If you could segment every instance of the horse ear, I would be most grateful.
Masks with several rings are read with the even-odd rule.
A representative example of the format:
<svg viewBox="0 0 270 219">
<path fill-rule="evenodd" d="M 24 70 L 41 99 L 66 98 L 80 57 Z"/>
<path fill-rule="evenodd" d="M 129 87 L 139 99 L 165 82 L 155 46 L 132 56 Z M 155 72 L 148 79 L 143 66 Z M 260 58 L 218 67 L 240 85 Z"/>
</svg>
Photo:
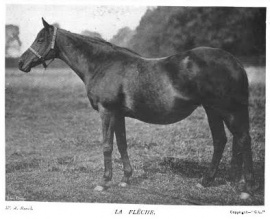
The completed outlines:
<svg viewBox="0 0 270 219">
<path fill-rule="evenodd" d="M 43 17 L 42 18 L 43 25 L 45 29 L 47 29 L 52 25 L 50 25 L 45 21 Z"/>
</svg>

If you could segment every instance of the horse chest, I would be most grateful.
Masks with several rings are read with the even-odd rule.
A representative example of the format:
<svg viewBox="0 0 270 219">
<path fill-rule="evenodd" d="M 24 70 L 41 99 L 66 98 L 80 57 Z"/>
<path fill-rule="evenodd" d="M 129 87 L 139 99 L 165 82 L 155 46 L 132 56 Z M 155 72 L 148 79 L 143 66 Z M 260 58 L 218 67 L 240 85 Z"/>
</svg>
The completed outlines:
<svg viewBox="0 0 270 219">
<path fill-rule="evenodd" d="M 106 83 L 102 82 L 104 83 L 97 83 L 93 86 L 88 86 L 87 89 L 87 94 L 91 104 L 93 108 L 97 110 L 98 106 L 98 104 L 102 104 L 104 107 L 109 108 L 116 107 L 117 103 L 118 105 L 120 101 L 119 86 L 119 84 L 113 83 Z"/>
</svg>

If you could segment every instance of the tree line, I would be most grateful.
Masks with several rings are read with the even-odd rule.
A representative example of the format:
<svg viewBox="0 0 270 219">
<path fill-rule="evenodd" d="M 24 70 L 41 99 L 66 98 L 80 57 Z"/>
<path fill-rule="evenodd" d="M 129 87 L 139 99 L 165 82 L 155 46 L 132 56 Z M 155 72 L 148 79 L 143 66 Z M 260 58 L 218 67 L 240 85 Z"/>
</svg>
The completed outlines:
<svg viewBox="0 0 270 219">
<path fill-rule="evenodd" d="M 266 47 L 266 8 L 259 8 L 205 7 L 156 7 L 158 8 L 148 10 L 142 18 L 139 26 L 136 28 L 135 33 L 129 43 L 129 47 L 139 53 L 146 56 L 166 56 L 196 47 L 201 46 L 207 46 L 221 48 L 239 56 L 248 56 L 265 55 Z"/>
</svg>

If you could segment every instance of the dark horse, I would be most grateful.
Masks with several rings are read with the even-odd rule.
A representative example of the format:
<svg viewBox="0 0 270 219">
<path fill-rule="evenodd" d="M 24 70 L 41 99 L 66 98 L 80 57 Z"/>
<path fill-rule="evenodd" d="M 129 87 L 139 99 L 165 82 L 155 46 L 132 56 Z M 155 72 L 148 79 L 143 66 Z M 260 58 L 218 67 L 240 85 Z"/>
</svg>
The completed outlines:
<svg viewBox="0 0 270 219">
<path fill-rule="evenodd" d="M 20 70 L 27 72 L 37 65 L 42 64 L 46 67 L 46 60 L 57 58 L 62 60 L 73 69 L 85 84 L 87 95 L 93 108 L 99 112 L 102 122 L 104 164 L 105 168 L 103 178 L 95 190 L 102 190 L 106 188 L 112 178 L 112 163 L 113 137 L 115 133 L 118 148 L 122 158 L 124 175 L 120 186 L 126 186 L 129 182 L 132 172 L 127 150 L 125 123 L 125 117 L 131 117 L 148 123 L 159 124 L 169 124 L 177 122 L 189 116 L 198 106 L 202 105 L 206 112 L 213 140 L 214 152 L 210 167 L 203 177 L 202 186 L 210 186 L 215 177 L 227 139 L 224 128 L 224 122 L 233 136 L 233 141 L 231 169 L 233 179 L 240 183 L 245 191 L 251 192 L 255 184 L 251 147 L 251 140 L 249 132 L 249 120 L 248 103 L 249 91 L 247 75 L 242 65 L 230 54 L 220 49 L 201 47 L 164 58 L 145 58 L 130 50 L 113 45 L 101 39 L 84 36 L 72 33 L 62 29 L 58 29 L 42 19 L 44 27 L 38 34 L 32 45 L 21 57 L 19 63 Z"/>
</svg>

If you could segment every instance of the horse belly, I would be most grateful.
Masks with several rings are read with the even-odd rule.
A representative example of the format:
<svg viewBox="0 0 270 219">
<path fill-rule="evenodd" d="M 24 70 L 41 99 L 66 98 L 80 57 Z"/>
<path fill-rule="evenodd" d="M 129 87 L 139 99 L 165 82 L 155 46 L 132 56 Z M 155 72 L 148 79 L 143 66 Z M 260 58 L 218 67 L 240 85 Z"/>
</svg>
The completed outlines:
<svg viewBox="0 0 270 219">
<path fill-rule="evenodd" d="M 169 124 L 174 123 L 180 121 L 184 119 L 188 116 L 199 106 L 194 104 L 190 101 L 174 98 L 172 99 L 168 98 L 167 100 L 163 101 L 160 100 L 149 103 L 141 101 L 136 102 L 132 102 L 125 110 L 126 116 L 137 119 L 144 122 L 155 124 Z"/>
</svg>

